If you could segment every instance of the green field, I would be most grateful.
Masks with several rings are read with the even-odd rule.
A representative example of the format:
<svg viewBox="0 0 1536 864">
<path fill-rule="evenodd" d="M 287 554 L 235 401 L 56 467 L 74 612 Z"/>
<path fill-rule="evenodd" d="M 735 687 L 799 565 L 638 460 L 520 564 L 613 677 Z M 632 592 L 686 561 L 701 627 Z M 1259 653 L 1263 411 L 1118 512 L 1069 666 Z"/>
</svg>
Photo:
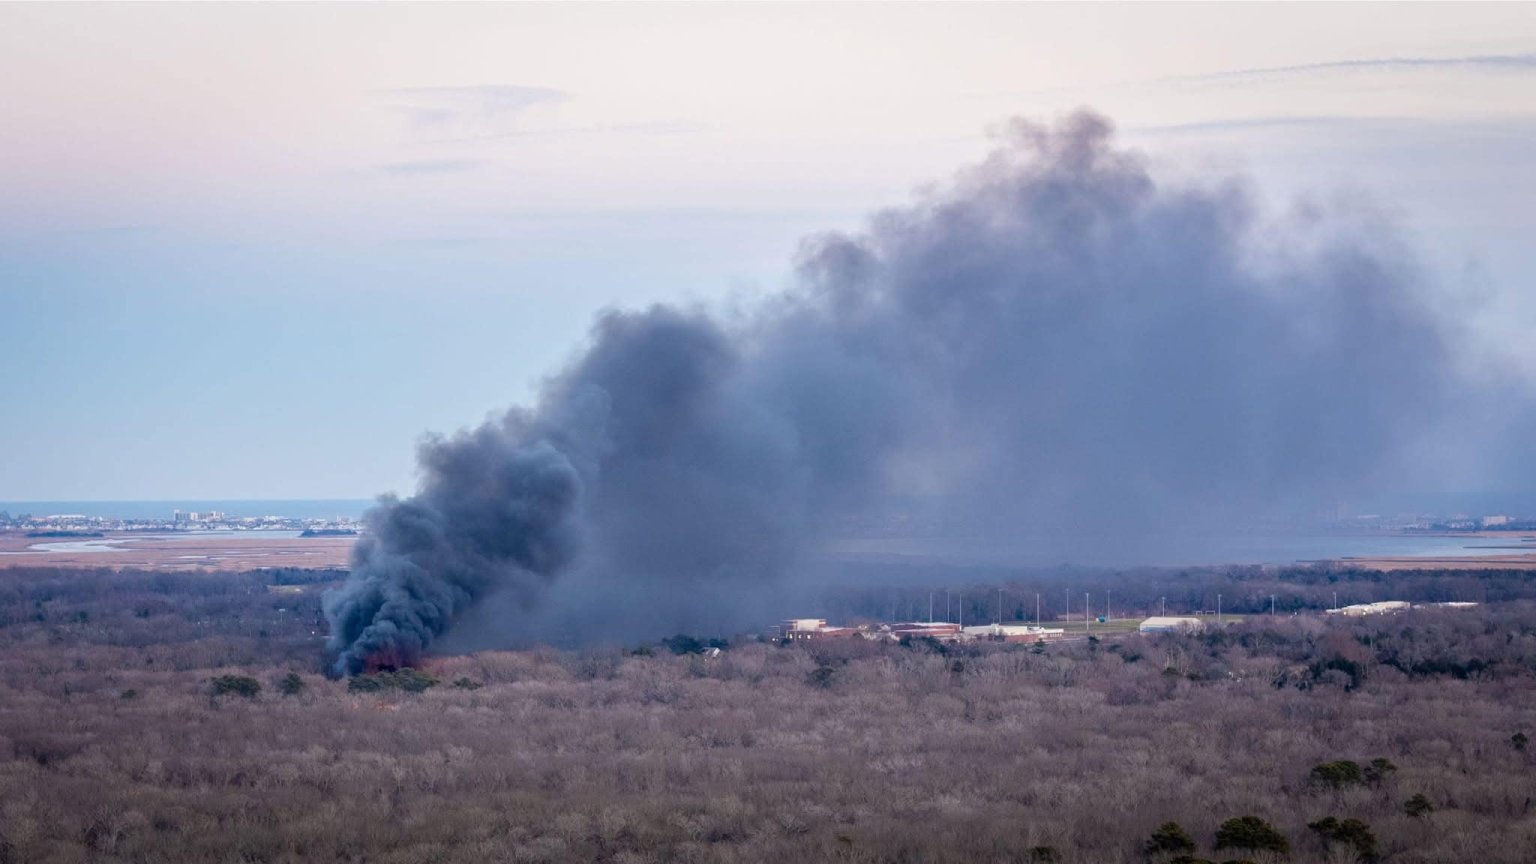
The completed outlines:
<svg viewBox="0 0 1536 864">
<path fill-rule="evenodd" d="M 1107 622 L 1094 620 L 1089 623 L 1087 632 L 1091 635 L 1105 635 L 1137 632 L 1142 621 L 1147 620 L 1143 615 L 1124 618 L 1118 617 Z M 1084 621 L 1080 618 L 1074 621 L 1066 621 L 1058 620 L 1049 624 L 1053 627 L 1064 627 L 1069 635 L 1084 633 Z M 1214 615 L 1180 615 L 1171 617 L 1191 617 L 1199 619 L 1203 623 L 1216 625 L 1218 616 Z M 1222 624 L 1235 624 L 1244 620 L 1244 616 L 1224 614 L 1220 616 Z"/>
</svg>

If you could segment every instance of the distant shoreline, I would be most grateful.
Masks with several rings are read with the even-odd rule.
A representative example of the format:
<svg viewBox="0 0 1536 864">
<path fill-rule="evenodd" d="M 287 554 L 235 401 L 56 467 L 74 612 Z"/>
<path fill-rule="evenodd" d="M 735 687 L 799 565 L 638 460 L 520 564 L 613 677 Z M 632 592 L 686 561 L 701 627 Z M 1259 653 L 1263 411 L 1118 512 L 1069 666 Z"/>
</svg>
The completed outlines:
<svg viewBox="0 0 1536 864">
<path fill-rule="evenodd" d="M 69 514 L 108 519 L 169 519 L 174 511 L 191 512 L 219 511 L 234 517 L 282 516 L 288 518 L 331 518 L 342 516 L 359 520 L 364 512 L 376 504 L 375 498 L 356 499 L 175 499 L 74 501 L 70 500 L 42 501 L 0 501 L 0 512 L 6 512 L 15 517 L 25 514 L 40 516 Z"/>
</svg>

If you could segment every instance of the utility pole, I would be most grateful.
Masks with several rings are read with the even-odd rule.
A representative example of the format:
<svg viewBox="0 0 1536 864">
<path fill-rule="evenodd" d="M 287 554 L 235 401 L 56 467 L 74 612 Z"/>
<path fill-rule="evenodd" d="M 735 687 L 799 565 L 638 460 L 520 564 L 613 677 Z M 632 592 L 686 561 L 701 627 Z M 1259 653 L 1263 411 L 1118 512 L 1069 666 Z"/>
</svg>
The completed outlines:
<svg viewBox="0 0 1536 864">
<path fill-rule="evenodd" d="M 930 591 L 929 601 L 929 614 L 927 620 L 930 624 L 933 620 L 934 597 L 932 591 Z"/>
<path fill-rule="evenodd" d="M 998 624 L 1001 625 L 1003 617 L 1003 589 L 1000 587 L 998 594 L 999 594 L 998 615 Z"/>
<path fill-rule="evenodd" d="M 1111 591 L 1107 589 L 1106 592 L 1106 622 L 1112 621 L 1111 606 Z"/>
<path fill-rule="evenodd" d="M 1161 609 L 1160 616 L 1166 616 L 1166 596 L 1160 598 L 1161 605 Z"/>
<path fill-rule="evenodd" d="M 946 623 L 951 622 L 953 617 L 952 615 L 950 595 L 951 592 L 947 589 L 946 592 Z"/>
<path fill-rule="evenodd" d="M 1085 592 L 1085 601 L 1084 605 L 1085 613 L 1085 633 L 1091 633 L 1091 609 L 1090 596 L 1089 592 Z"/>
<path fill-rule="evenodd" d="M 1222 595 L 1218 593 L 1218 607 L 1217 611 L 1218 625 L 1222 624 L 1222 607 L 1221 603 L 1222 599 Z"/>
<path fill-rule="evenodd" d="M 957 602 L 959 619 L 958 624 L 963 632 L 963 591 L 958 594 Z"/>
<path fill-rule="evenodd" d="M 1041 628 L 1041 603 L 1040 594 L 1038 591 L 1036 595 L 1037 601 L 1036 628 Z"/>
<path fill-rule="evenodd" d="M 1333 593 L 1333 611 L 1337 612 L 1338 606 L 1338 602 L 1337 593 L 1335 590 Z"/>
</svg>

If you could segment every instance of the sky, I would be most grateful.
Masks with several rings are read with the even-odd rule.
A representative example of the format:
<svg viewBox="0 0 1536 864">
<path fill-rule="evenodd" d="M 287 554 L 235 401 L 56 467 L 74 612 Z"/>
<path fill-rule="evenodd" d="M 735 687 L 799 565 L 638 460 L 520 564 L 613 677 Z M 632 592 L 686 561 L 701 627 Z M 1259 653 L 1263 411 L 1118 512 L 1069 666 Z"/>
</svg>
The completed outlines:
<svg viewBox="0 0 1536 864">
<path fill-rule="evenodd" d="M 415 488 L 415 446 L 425 432 L 452 432 L 531 398 L 542 380 L 578 352 L 597 311 L 679 300 L 725 305 L 785 286 L 801 237 L 828 229 L 848 229 L 984 156 L 1008 117 L 1052 120 L 1085 105 L 1115 120 L 1121 140 L 1145 152 L 1159 178 L 1237 174 L 1277 210 L 1335 198 L 1367 202 L 1395 224 L 1469 326 L 1473 374 L 1536 380 L 1536 245 L 1536 5 L 573 5 L 3 5 L 0 15 L 0 500 L 362 497 Z"/>
</svg>

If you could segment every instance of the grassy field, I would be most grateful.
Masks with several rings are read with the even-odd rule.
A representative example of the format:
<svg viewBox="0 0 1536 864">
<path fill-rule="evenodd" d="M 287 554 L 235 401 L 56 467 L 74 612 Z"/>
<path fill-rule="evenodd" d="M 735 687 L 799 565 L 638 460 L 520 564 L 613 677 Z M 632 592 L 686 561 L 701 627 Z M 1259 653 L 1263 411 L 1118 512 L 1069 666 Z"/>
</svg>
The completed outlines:
<svg viewBox="0 0 1536 864">
<path fill-rule="evenodd" d="M 115 533 L 88 541 L 97 549 L 60 551 L 37 548 L 42 546 L 67 544 L 69 538 L 37 538 L 21 532 L 0 532 L 0 569 L 23 567 L 91 568 L 98 567 L 135 568 L 175 571 L 219 570 L 229 572 L 265 567 L 340 568 L 347 566 L 356 536 L 276 537 L 255 531 L 217 534 Z"/>
<path fill-rule="evenodd" d="M 1074 621 L 1053 621 L 1048 626 L 1065 628 L 1068 636 L 1085 634 L 1098 636 L 1107 635 L 1115 635 L 1139 632 L 1139 626 L 1149 616 L 1136 616 L 1124 618 L 1116 618 L 1106 622 L 1092 621 L 1086 627 L 1081 618 Z M 1171 612 L 1169 617 L 1189 617 L 1198 618 L 1202 623 L 1213 625 L 1218 624 L 1218 615 L 1175 615 Z M 1227 626 L 1244 622 L 1244 617 L 1227 614 L 1222 614 L 1219 621 Z"/>
</svg>

